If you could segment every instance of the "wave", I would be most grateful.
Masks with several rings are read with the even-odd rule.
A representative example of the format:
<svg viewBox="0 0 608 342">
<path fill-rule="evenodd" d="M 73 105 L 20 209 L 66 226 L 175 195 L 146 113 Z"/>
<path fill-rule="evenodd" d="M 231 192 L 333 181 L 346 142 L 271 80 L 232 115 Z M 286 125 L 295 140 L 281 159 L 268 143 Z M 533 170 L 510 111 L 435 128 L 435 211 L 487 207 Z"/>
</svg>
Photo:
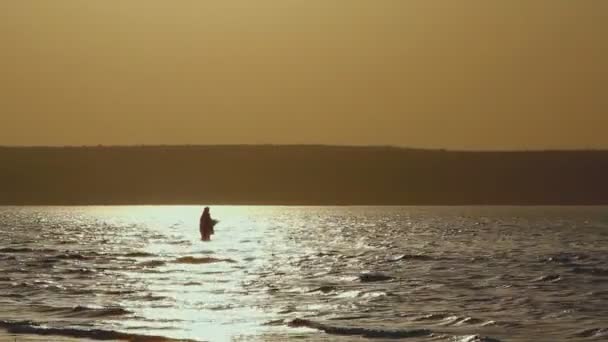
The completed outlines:
<svg viewBox="0 0 608 342">
<path fill-rule="evenodd" d="M 33 249 L 29 248 L 18 248 L 9 247 L 5 248 L 0 248 L 0 253 L 24 253 L 33 252 Z"/>
<path fill-rule="evenodd" d="M 542 261 L 562 264 L 570 264 L 584 260 L 590 259 L 589 258 L 589 256 L 584 254 L 570 253 L 566 252 L 562 252 L 554 255 L 551 255 L 543 259 L 542 260 Z"/>
<path fill-rule="evenodd" d="M 358 319 L 367 319 L 375 317 L 372 315 L 353 315 L 351 316 L 343 316 L 328 318 L 328 320 L 337 321 L 347 320 L 348 321 Z"/>
<path fill-rule="evenodd" d="M 459 326 L 464 325 L 475 325 L 484 323 L 484 321 L 480 319 L 471 317 L 470 317 L 448 316 L 443 319 L 443 325 Z"/>
<path fill-rule="evenodd" d="M 365 273 L 361 273 L 358 277 L 361 282 L 368 282 L 385 281 L 394 279 L 395 278 L 387 274 L 380 272 L 363 272 Z"/>
<path fill-rule="evenodd" d="M 25 247 L 7 247 L 3 248 L 0 248 L 0 253 L 34 253 L 32 252 L 41 253 L 48 253 L 57 252 L 57 250 L 51 249 L 36 249 Z"/>
<path fill-rule="evenodd" d="M 132 253 L 127 253 L 122 255 L 122 256 L 127 257 L 152 257 L 156 256 L 155 254 L 144 252 L 130 252 Z"/>
<path fill-rule="evenodd" d="M 58 283 L 52 281 L 44 280 L 38 280 L 34 281 L 16 281 L 11 283 L 12 288 L 20 288 L 21 292 L 26 291 L 35 291 L 39 290 L 50 291 L 65 291 L 66 287 Z"/>
<path fill-rule="evenodd" d="M 149 293 L 144 295 L 134 297 L 134 299 L 140 300 L 143 301 L 155 301 L 172 300 L 172 298 L 167 296 L 157 295 L 151 294 L 153 293 Z"/>
<path fill-rule="evenodd" d="M 308 291 L 310 293 L 316 292 L 320 292 L 325 294 L 333 292 L 337 290 L 337 288 L 336 286 L 328 285 L 323 285 L 325 286 L 318 287 Z"/>
<path fill-rule="evenodd" d="M 595 328 L 593 329 L 588 329 L 580 332 L 574 335 L 574 336 L 579 337 L 589 337 L 593 338 L 602 337 L 608 337 L 608 328 Z"/>
<path fill-rule="evenodd" d="M 464 336 L 454 339 L 455 342 L 500 342 L 500 340 L 489 337 L 485 337 L 477 335 L 467 335 L 469 336 Z"/>
<path fill-rule="evenodd" d="M 419 317 L 415 318 L 414 321 L 419 321 L 436 320 L 440 320 L 445 319 L 452 316 L 442 313 L 432 313 Z"/>
<path fill-rule="evenodd" d="M 44 327 L 30 321 L 6 321 L 0 320 L 0 327 L 12 334 L 32 334 L 46 336 L 60 336 L 76 338 L 84 338 L 96 340 L 124 340 L 134 342 L 171 342 L 175 341 L 190 342 L 197 342 L 194 340 L 174 339 L 166 337 L 160 336 L 144 335 L 125 333 L 110 330 L 92 329 L 90 330 L 74 328 L 60 328 Z"/>
<path fill-rule="evenodd" d="M 231 259 L 225 259 L 209 257 L 200 257 L 187 256 L 183 257 L 180 257 L 168 262 L 174 263 L 181 264 L 206 264 L 222 262 L 232 263 L 236 263 L 236 261 Z M 140 267 L 157 267 L 164 266 L 168 263 L 162 260 L 151 260 L 143 262 L 136 264 Z"/>
<path fill-rule="evenodd" d="M 582 274 L 587 274 L 597 276 L 608 276 L 608 269 L 604 268 L 594 267 L 576 267 L 571 270 L 573 273 Z"/>
<path fill-rule="evenodd" d="M 187 257 L 182 257 L 178 258 L 173 261 L 174 263 L 189 264 L 204 264 L 220 262 L 236 263 L 237 262 L 231 259 L 225 259 L 209 257 L 199 257 L 185 256 Z"/>
<path fill-rule="evenodd" d="M 539 277 L 533 280 L 533 282 L 556 282 L 561 280 L 562 279 L 560 275 L 558 274 L 549 274 L 551 275 L 547 275 Z"/>
<path fill-rule="evenodd" d="M 417 254 L 398 254 L 400 255 L 395 255 L 387 257 L 386 261 L 394 262 L 404 260 L 428 261 L 435 260 L 435 258 L 427 255 Z"/>
<path fill-rule="evenodd" d="M 152 260 L 150 261 L 142 262 L 137 265 L 140 267 L 157 267 L 166 265 L 166 262 L 161 260 Z"/>
<path fill-rule="evenodd" d="M 84 268 L 76 268 L 66 269 L 64 272 L 68 274 L 79 274 L 86 275 L 95 274 L 99 272 L 103 272 L 103 269 L 95 269 L 83 267 Z"/>
<path fill-rule="evenodd" d="M 76 313 L 80 316 L 94 317 L 117 316 L 127 315 L 132 314 L 132 312 L 120 307 L 93 307 L 81 306 L 77 306 L 72 308 L 72 312 Z"/>
<path fill-rule="evenodd" d="M 397 329 L 393 330 L 385 329 L 378 329 L 355 327 L 345 327 L 333 326 L 304 319 L 299 319 L 297 318 L 288 323 L 288 326 L 293 327 L 306 327 L 322 331 L 328 334 L 341 335 L 346 335 L 359 336 L 367 338 L 400 338 L 423 337 L 429 337 L 434 333 L 430 330 L 426 329 Z"/>
<path fill-rule="evenodd" d="M 437 323 L 444 326 L 459 326 L 468 325 L 491 326 L 497 325 L 504 326 L 509 326 L 509 323 L 499 322 L 488 320 L 488 321 L 477 318 L 466 316 L 463 317 L 454 315 L 450 315 L 446 313 L 431 313 L 413 318 L 413 321 L 417 322 L 421 322 L 438 321 Z"/>
<path fill-rule="evenodd" d="M 418 337 L 431 337 L 437 334 L 430 329 L 390 329 L 370 328 L 335 326 L 312 321 L 307 319 L 297 318 L 286 324 L 290 327 L 295 328 L 304 327 L 319 330 L 332 335 L 360 336 L 366 338 L 396 339 Z M 476 335 L 453 337 L 453 341 L 464 342 L 500 342 L 500 340 L 491 337 Z M 474 319 L 468 317 L 461 321 L 469 323 L 473 323 Z M 278 324 L 278 321 L 273 321 L 272 324 L 274 325 Z"/>
<path fill-rule="evenodd" d="M 79 305 L 74 307 L 42 307 L 37 310 L 43 312 L 50 313 L 62 316 L 69 317 L 97 318 L 106 317 L 112 317 L 129 315 L 133 314 L 132 312 L 120 307 L 105 307 L 83 306 Z"/>
</svg>

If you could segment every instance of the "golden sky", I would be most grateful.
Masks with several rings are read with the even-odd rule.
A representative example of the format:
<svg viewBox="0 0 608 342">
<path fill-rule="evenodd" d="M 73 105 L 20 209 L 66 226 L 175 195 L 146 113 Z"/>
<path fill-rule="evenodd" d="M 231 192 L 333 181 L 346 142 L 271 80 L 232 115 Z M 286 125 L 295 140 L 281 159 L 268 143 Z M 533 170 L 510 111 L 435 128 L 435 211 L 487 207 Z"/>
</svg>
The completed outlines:
<svg viewBox="0 0 608 342">
<path fill-rule="evenodd" d="M 608 0 L 174 0 L 52 0 L 4 0 L 0 2 L 0 145 L 193 144 L 285 143 L 372 144 L 459 149 L 608 148 Z"/>
</svg>

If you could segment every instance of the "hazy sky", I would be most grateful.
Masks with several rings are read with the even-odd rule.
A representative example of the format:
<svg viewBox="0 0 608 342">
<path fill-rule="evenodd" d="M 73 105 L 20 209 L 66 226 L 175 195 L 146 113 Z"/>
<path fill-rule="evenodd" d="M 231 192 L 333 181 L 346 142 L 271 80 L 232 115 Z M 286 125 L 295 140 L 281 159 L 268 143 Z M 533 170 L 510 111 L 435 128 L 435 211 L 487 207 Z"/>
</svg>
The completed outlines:
<svg viewBox="0 0 608 342">
<path fill-rule="evenodd" d="M 168 144 L 281 143 L 373 144 L 464 149 L 608 148 L 608 0 L 287 0 L 103 0 L 1 0 L 0 5 L 0 145 Z"/>
</svg>

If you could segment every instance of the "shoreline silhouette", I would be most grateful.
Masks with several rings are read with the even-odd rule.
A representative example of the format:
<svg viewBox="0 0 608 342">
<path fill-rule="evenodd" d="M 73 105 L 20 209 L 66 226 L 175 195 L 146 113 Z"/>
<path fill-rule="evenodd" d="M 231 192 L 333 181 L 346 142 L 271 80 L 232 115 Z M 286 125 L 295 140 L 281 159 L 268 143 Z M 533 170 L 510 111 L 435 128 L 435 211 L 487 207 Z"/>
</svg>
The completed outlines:
<svg viewBox="0 0 608 342">
<path fill-rule="evenodd" d="M 320 205 L 608 205 L 608 150 L 516 151 L 461 151 L 416 149 L 381 146 L 279 145 L 192 145 L 166 146 L 151 146 L 16 147 L 0 147 L 0 205 L 98 205 L 169 204 Z"/>
</svg>

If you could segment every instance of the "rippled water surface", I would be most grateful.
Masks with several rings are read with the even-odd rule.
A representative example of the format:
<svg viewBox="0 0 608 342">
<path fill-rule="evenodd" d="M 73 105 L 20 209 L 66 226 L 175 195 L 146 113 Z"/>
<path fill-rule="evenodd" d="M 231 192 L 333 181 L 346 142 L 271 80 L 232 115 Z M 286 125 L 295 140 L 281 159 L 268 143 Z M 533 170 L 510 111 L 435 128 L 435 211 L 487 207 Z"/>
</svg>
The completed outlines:
<svg viewBox="0 0 608 342">
<path fill-rule="evenodd" d="M 400 338 L 409 341 L 608 341 L 608 207 L 250 207 L 212 206 L 212 216 L 221 221 L 211 242 L 200 242 L 197 223 L 201 208 L 189 206 L 113 206 L 107 207 L 0 207 L 0 327 L 15 332 L 52 333 L 93 338 L 150 335 L 201 341 L 258 340 L 334 340 L 341 341 Z"/>
</svg>

